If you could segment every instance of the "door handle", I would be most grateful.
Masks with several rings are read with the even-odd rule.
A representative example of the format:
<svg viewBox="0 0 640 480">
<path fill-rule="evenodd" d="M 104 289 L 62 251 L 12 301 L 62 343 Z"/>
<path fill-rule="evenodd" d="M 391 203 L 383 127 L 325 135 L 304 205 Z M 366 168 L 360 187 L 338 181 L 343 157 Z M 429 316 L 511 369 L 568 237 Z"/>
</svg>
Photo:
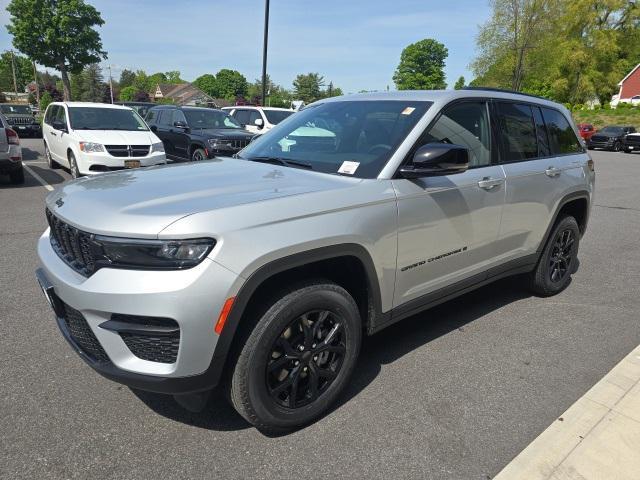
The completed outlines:
<svg viewBox="0 0 640 480">
<path fill-rule="evenodd" d="M 502 179 L 493 179 L 489 177 L 484 177 L 482 180 L 478 181 L 478 186 L 486 190 L 490 190 L 502 184 L 503 184 L 504 180 Z"/>
<path fill-rule="evenodd" d="M 550 177 L 556 177 L 560 175 L 561 174 L 561 170 L 555 167 L 551 166 L 545 170 L 545 174 Z"/>
<path fill-rule="evenodd" d="M 50 132 L 52 136 L 56 136 L 58 135 L 54 132 Z"/>
</svg>

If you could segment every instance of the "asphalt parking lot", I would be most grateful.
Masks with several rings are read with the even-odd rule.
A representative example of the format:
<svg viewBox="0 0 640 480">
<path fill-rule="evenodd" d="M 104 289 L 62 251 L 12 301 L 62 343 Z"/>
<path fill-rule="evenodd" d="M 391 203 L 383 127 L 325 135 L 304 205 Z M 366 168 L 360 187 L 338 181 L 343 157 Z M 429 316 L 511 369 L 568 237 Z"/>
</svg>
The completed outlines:
<svg viewBox="0 0 640 480">
<path fill-rule="evenodd" d="M 597 172 L 596 197 L 587 233 L 580 246 L 580 268 L 568 290 L 553 298 L 533 298 L 514 280 L 501 281 L 395 325 L 365 341 L 360 361 L 347 393 L 333 411 L 313 425 L 285 436 L 268 437 L 251 427 L 217 394 L 203 414 L 186 413 L 169 397 L 133 391 L 98 376 L 75 355 L 62 338 L 32 273 L 38 264 L 34 243 L 45 228 L 43 205 L 47 190 L 28 173 L 25 186 L 14 187 L 0 176 L 0 284 L 0 478 L 382 478 L 490 479 L 640 342 L 640 154 L 593 152 Z M 22 140 L 26 165 L 54 187 L 70 178 L 65 170 L 48 171 L 42 155 L 42 140 Z"/>
</svg>

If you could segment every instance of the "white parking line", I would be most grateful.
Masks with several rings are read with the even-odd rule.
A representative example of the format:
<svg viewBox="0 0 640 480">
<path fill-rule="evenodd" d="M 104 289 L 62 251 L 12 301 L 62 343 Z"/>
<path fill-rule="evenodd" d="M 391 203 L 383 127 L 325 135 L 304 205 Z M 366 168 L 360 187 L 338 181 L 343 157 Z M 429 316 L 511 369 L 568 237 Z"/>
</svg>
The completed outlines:
<svg viewBox="0 0 640 480">
<path fill-rule="evenodd" d="M 55 189 L 43 179 L 29 167 L 23 162 L 22 162 L 24 169 L 40 183 L 43 187 L 49 191 L 53 191 Z"/>
</svg>

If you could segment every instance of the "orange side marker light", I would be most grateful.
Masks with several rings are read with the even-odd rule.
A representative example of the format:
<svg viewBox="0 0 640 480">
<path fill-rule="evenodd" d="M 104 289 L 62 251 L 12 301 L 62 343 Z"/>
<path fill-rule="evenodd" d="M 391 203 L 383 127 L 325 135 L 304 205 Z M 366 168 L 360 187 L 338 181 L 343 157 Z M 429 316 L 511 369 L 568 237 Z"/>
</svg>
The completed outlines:
<svg viewBox="0 0 640 480">
<path fill-rule="evenodd" d="M 229 297 L 225 302 L 221 311 L 218 319 L 215 326 L 214 330 L 217 335 L 221 334 L 229 314 L 232 308 L 235 298 L 236 297 Z"/>
</svg>

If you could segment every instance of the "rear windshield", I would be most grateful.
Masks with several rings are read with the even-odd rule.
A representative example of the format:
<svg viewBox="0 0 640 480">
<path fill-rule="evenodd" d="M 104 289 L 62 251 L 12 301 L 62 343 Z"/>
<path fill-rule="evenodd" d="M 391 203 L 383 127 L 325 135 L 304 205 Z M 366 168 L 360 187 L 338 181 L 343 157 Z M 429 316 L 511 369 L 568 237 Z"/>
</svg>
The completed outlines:
<svg viewBox="0 0 640 480">
<path fill-rule="evenodd" d="M 7 115 L 16 114 L 27 114 L 31 116 L 32 112 L 29 106 L 19 105 L 0 105 L 0 111 L 4 114 L 9 114 Z"/>
<path fill-rule="evenodd" d="M 264 114 L 265 114 L 269 123 L 276 125 L 294 113 L 293 111 L 268 110 L 264 110 Z"/>
<path fill-rule="evenodd" d="M 101 108 L 91 107 L 69 107 L 69 118 L 71 128 L 75 130 L 113 130 L 136 131 L 147 131 L 148 129 L 142 118 L 137 113 L 130 109 Z"/>
</svg>

